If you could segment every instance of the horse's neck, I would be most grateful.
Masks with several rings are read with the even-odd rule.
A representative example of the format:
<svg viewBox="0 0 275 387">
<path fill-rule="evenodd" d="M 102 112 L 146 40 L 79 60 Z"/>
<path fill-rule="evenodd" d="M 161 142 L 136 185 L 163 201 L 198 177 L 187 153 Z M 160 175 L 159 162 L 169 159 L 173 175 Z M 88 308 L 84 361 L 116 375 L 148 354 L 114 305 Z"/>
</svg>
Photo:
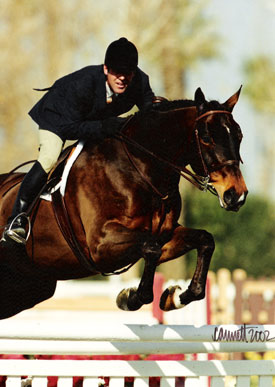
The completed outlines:
<svg viewBox="0 0 275 387">
<path fill-rule="evenodd" d="M 175 135 L 179 142 L 181 138 L 185 143 L 186 141 L 190 142 L 193 133 L 195 122 L 197 115 L 197 111 L 196 107 L 189 107 L 187 108 L 183 108 L 179 109 L 169 112 L 171 115 L 171 119 L 173 116 L 176 123 L 174 127 L 172 135 Z"/>
<path fill-rule="evenodd" d="M 140 143 L 149 150 L 158 155 L 161 155 L 172 161 L 175 157 L 181 153 L 189 151 L 189 145 L 191 141 L 197 112 L 195 107 L 189 107 L 187 108 L 182 108 L 171 111 L 163 112 L 159 112 L 156 120 L 151 122 L 151 125 L 137 126 L 134 132 L 131 136 L 133 140 L 135 140 Z"/>
</svg>

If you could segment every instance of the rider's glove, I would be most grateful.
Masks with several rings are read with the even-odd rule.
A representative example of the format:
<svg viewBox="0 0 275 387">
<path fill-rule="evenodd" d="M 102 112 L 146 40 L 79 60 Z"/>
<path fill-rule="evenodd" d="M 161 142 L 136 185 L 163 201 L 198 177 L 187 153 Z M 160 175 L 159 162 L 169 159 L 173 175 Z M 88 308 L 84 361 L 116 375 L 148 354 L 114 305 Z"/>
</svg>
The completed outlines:
<svg viewBox="0 0 275 387">
<path fill-rule="evenodd" d="M 117 132 L 119 132 L 123 125 L 126 119 L 121 117 L 111 117 L 102 121 L 102 132 L 105 137 L 110 137 L 114 136 Z"/>
</svg>

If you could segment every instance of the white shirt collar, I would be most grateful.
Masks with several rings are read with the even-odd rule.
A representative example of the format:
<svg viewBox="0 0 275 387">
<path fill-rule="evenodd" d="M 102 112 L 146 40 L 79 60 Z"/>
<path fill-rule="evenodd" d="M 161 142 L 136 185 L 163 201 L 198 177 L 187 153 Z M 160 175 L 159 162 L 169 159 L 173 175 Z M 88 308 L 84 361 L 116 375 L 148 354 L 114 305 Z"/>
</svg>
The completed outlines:
<svg viewBox="0 0 275 387">
<path fill-rule="evenodd" d="M 114 93 L 113 92 L 110 87 L 107 81 L 106 82 L 106 97 L 108 98 L 112 97 Z"/>
<path fill-rule="evenodd" d="M 107 81 L 106 82 L 106 98 L 110 98 L 114 96 L 116 96 L 119 94 L 114 93 L 110 87 Z"/>
</svg>

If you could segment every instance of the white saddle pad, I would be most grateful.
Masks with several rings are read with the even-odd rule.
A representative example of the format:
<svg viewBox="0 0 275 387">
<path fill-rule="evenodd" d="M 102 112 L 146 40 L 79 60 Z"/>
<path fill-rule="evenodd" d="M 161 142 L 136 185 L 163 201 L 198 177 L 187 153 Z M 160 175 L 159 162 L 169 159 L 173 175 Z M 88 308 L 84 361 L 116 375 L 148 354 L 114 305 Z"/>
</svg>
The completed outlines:
<svg viewBox="0 0 275 387">
<path fill-rule="evenodd" d="M 84 141 L 79 141 L 76 146 L 76 147 L 71 155 L 67 161 L 66 165 L 65 165 L 63 173 L 61 179 L 57 184 L 55 187 L 53 187 L 49 193 L 44 193 L 40 195 L 40 198 L 44 200 L 50 201 L 52 200 L 52 196 L 51 194 L 59 189 L 63 197 L 64 196 L 68 177 L 72 166 L 76 160 L 84 146 Z"/>
</svg>

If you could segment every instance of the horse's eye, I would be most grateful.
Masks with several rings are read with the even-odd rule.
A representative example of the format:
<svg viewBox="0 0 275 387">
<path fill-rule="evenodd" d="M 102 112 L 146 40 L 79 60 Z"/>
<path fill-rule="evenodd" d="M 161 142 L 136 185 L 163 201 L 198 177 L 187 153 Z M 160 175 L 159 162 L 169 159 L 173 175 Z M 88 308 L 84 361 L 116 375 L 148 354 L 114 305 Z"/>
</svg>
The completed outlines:
<svg viewBox="0 0 275 387">
<path fill-rule="evenodd" d="M 211 137 L 208 135 L 203 135 L 201 138 L 203 142 L 207 144 L 211 143 Z"/>
</svg>

